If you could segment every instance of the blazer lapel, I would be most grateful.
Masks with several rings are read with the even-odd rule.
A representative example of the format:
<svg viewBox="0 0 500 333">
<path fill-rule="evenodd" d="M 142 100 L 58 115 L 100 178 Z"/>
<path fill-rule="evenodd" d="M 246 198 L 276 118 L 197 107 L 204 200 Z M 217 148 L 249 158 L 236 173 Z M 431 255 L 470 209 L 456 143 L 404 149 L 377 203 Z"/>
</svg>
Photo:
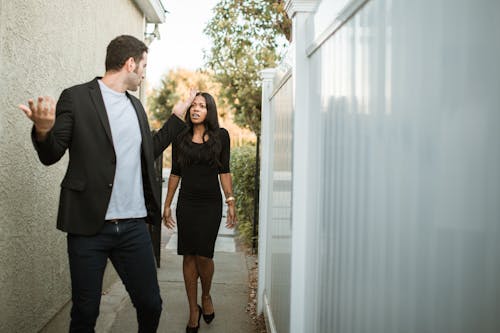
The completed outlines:
<svg viewBox="0 0 500 333">
<path fill-rule="evenodd" d="M 95 109 L 98 115 L 102 125 L 111 144 L 113 144 L 111 131 L 108 117 L 102 96 L 102 94 L 97 81 L 99 77 L 90 82 L 89 89 L 91 98 L 94 104 Z"/>
</svg>

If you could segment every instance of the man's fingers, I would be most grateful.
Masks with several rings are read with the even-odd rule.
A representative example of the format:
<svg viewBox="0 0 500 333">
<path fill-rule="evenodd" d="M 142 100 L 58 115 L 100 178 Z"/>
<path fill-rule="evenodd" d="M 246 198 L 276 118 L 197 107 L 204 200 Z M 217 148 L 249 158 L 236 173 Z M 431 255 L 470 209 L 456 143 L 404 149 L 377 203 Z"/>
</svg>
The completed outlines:
<svg viewBox="0 0 500 333">
<path fill-rule="evenodd" d="M 51 112 L 51 98 L 48 96 L 43 96 L 42 99 L 43 114 L 45 115 L 49 115 Z"/>
<path fill-rule="evenodd" d="M 43 96 L 45 110 L 47 114 L 52 115 L 54 112 L 54 104 L 55 106 L 54 100 L 52 97 L 48 96 Z"/>
<path fill-rule="evenodd" d="M 50 96 L 44 96 L 48 113 L 52 115 L 53 114 L 55 113 L 55 100 Z"/>
<path fill-rule="evenodd" d="M 40 95 L 37 99 L 36 111 L 33 112 L 35 113 L 41 113 L 44 107 L 44 98 L 41 96 Z"/>
<path fill-rule="evenodd" d="M 20 104 L 22 105 L 18 105 L 18 108 L 22 110 L 24 112 L 27 117 L 31 119 L 32 115 L 32 112 L 28 106 L 24 105 Z"/>
<path fill-rule="evenodd" d="M 29 107 L 32 113 L 34 113 L 36 109 L 33 99 L 29 99 L 28 102 Z"/>
<path fill-rule="evenodd" d="M 26 115 L 30 119 L 36 124 L 41 127 L 45 129 L 50 129 L 51 125 L 55 119 L 55 115 L 56 101 L 50 96 L 39 96 L 36 100 L 30 99 L 28 101 L 28 106 L 21 104 L 18 106 Z"/>
</svg>

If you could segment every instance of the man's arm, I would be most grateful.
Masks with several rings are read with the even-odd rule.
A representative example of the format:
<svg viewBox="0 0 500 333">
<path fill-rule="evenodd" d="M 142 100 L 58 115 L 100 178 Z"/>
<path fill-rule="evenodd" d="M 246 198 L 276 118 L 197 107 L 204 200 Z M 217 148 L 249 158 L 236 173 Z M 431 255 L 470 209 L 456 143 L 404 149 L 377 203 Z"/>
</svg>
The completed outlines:
<svg viewBox="0 0 500 333">
<path fill-rule="evenodd" d="M 197 91 L 194 89 L 190 89 L 190 95 L 186 101 L 179 101 L 173 108 L 173 114 L 162 127 L 153 137 L 154 155 L 155 160 L 168 146 L 185 127 L 183 120 L 187 110 L 190 106 L 196 95 Z"/>
<path fill-rule="evenodd" d="M 172 115 L 157 133 L 154 134 L 153 139 L 153 143 L 154 149 L 153 151 L 155 159 L 166 149 L 175 138 L 185 127 L 185 123 L 176 116 Z"/>
</svg>

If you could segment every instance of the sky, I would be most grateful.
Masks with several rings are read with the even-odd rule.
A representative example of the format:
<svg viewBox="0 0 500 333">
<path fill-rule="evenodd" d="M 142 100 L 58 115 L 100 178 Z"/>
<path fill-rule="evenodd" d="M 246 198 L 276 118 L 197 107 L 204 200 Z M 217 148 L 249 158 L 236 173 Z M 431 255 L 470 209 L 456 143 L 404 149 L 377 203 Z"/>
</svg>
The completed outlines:
<svg viewBox="0 0 500 333">
<path fill-rule="evenodd" d="M 180 68 L 195 70 L 203 66 L 203 49 L 209 50 L 211 44 L 208 38 L 202 31 L 212 16 L 212 9 L 219 0 L 169 0 L 163 2 L 167 11 L 165 23 L 159 26 L 160 34 L 160 40 L 155 39 L 149 47 L 146 79 L 152 87 L 158 87 L 161 81 L 161 77 L 171 69 Z"/>
</svg>

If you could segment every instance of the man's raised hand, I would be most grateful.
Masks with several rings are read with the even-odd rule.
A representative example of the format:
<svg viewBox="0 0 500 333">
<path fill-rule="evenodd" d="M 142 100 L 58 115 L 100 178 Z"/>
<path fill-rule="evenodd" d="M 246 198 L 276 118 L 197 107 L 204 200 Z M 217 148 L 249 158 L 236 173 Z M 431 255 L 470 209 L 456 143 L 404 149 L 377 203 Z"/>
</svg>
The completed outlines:
<svg viewBox="0 0 500 333">
<path fill-rule="evenodd" d="M 18 106 L 34 124 L 35 128 L 36 135 L 38 140 L 42 141 L 46 138 L 47 134 L 52 128 L 55 122 L 55 101 L 52 97 L 48 96 L 38 97 L 36 105 L 32 99 L 28 99 L 28 106 L 22 104 Z"/>
<path fill-rule="evenodd" d="M 185 114 L 187 110 L 191 105 L 198 92 L 199 91 L 193 88 L 190 88 L 189 96 L 186 101 L 180 101 L 175 104 L 173 108 L 173 113 L 182 120 L 184 120 Z"/>
</svg>

